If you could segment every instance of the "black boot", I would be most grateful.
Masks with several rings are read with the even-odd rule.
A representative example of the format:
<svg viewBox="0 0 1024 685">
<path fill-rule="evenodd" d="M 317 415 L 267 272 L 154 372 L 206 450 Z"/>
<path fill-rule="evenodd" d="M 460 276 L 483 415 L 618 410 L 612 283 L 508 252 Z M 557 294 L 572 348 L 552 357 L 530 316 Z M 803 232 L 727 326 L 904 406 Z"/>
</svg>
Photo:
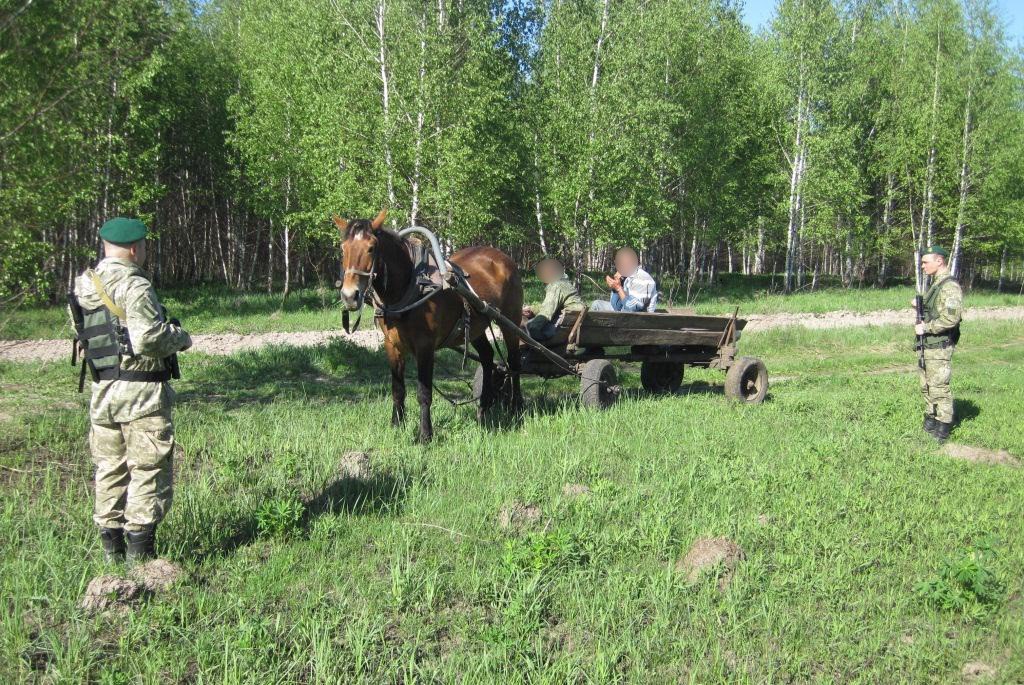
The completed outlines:
<svg viewBox="0 0 1024 685">
<path fill-rule="evenodd" d="M 952 423 L 947 423 L 936 420 L 936 426 L 933 435 L 940 444 L 945 443 L 949 437 L 952 427 Z"/>
<path fill-rule="evenodd" d="M 109 563 L 119 563 L 125 560 L 126 547 L 123 528 L 104 528 L 100 528 L 99 533 L 105 559 Z"/>
<path fill-rule="evenodd" d="M 934 415 L 925 413 L 924 415 L 923 430 L 927 433 L 934 436 L 936 428 L 937 421 Z"/>
<path fill-rule="evenodd" d="M 142 530 L 136 531 L 126 530 L 125 535 L 127 542 L 127 561 L 137 563 L 147 561 L 156 558 L 155 547 L 155 535 L 156 525 L 149 525 Z"/>
</svg>

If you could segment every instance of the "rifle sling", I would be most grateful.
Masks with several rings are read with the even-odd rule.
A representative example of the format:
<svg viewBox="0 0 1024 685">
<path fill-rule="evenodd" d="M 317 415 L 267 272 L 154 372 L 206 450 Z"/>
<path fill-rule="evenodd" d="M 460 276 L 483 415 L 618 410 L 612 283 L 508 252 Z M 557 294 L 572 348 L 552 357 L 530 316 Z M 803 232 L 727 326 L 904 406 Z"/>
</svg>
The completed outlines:
<svg viewBox="0 0 1024 685">
<path fill-rule="evenodd" d="M 99 276 L 91 269 L 86 272 L 92 281 L 100 298 L 107 309 L 123 322 L 127 319 L 125 310 L 114 303 L 104 288 Z"/>
</svg>

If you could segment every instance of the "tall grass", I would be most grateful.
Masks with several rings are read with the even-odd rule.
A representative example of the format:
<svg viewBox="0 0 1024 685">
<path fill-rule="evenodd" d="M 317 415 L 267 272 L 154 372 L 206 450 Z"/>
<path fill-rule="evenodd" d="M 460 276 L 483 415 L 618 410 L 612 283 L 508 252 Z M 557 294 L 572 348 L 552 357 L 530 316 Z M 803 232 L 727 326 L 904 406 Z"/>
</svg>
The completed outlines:
<svg viewBox="0 0 1024 685">
<path fill-rule="evenodd" d="M 742 353 L 763 355 L 776 381 L 764 406 L 735 406 L 722 397 L 720 373 L 688 370 L 683 393 L 654 399 L 638 392 L 638 376 L 626 366 L 624 398 L 604 413 L 579 408 L 572 381 L 527 381 L 528 412 L 520 422 L 505 416 L 492 430 L 476 426 L 472 409 L 435 401 L 436 442 L 426 449 L 412 444 L 413 426 L 392 430 L 384 360 L 378 355 L 339 342 L 313 349 L 276 348 L 217 358 L 185 355 L 176 421 L 182 452 L 176 460 L 176 501 L 159 537 L 162 551 L 190 571 L 189 581 L 123 616 L 86 616 L 77 606 L 88 579 L 105 570 L 90 518 L 90 466 L 86 446 L 85 398 L 72 395 L 73 372 L 61 363 L 0 366 L 0 588 L 6 617 L 0 626 L 0 680 L 76 682 L 639 682 L 958 682 L 964 662 L 981 659 L 996 668 L 1002 683 L 1024 678 L 1024 614 L 1020 600 L 1024 562 L 1024 496 L 1020 469 L 969 464 L 946 458 L 920 430 L 920 403 L 907 332 L 893 327 L 838 331 L 779 330 L 744 337 Z M 954 381 L 960 424 L 955 440 L 1024 455 L 1019 408 L 1024 400 L 1024 338 L 1015 324 L 973 324 L 956 355 Z M 743 547 L 747 556 L 723 593 L 710 580 L 690 587 L 674 566 L 696 537 L 725 535 Z M 345 451 L 369 451 L 373 472 L 359 479 L 338 469 Z M 513 504 L 538 506 L 538 520 L 502 528 L 501 511 Z M 589 494 L 564 494 L 565 484 L 585 485 Z"/>
</svg>

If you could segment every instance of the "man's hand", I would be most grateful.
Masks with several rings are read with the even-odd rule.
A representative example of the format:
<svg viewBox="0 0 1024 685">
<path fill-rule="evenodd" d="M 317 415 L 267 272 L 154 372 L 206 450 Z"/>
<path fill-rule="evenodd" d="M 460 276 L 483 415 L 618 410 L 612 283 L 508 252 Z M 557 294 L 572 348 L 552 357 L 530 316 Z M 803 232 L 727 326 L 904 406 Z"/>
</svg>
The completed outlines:
<svg viewBox="0 0 1024 685">
<path fill-rule="evenodd" d="M 605 276 L 605 283 L 610 289 L 615 290 L 620 287 L 617 275 L 615 277 L 611 276 Z"/>
<path fill-rule="evenodd" d="M 524 306 L 522 309 L 522 317 L 527 320 L 534 318 L 536 314 L 532 308 L 528 306 Z"/>
<path fill-rule="evenodd" d="M 926 327 L 924 323 L 919 323 L 915 325 L 915 333 L 920 336 L 926 334 Z"/>
</svg>

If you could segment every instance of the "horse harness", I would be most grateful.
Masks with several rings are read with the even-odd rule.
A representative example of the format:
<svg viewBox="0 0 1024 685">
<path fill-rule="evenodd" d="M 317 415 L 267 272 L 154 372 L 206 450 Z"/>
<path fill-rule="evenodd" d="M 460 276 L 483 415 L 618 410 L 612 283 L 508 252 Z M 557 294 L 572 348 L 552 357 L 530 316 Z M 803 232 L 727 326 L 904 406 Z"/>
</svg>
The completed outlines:
<svg viewBox="0 0 1024 685">
<path fill-rule="evenodd" d="M 473 291 L 468 281 L 469 277 L 458 265 L 446 260 L 449 278 L 433 280 L 430 276 L 430 264 L 428 255 L 423 250 L 417 257 L 413 257 L 413 272 L 408 286 L 399 300 L 391 305 L 385 305 L 374 286 L 378 272 L 379 254 L 375 254 L 370 271 L 365 271 L 349 267 L 342 276 L 350 274 L 367 277 L 367 285 L 359 294 L 356 319 L 350 330 L 348 310 L 343 311 L 343 325 L 346 333 L 354 332 L 359 327 L 367 290 L 374 308 L 374 320 L 389 324 L 421 306 L 443 291 L 455 289 L 450 280 L 457 281 L 460 286 Z M 468 352 L 471 309 L 466 299 L 460 296 L 463 306 L 463 312 L 439 347 L 450 347 L 462 333 L 464 353 Z M 382 273 L 385 289 L 388 279 L 387 264 L 383 263 Z M 387 336 L 386 328 L 382 328 Z"/>
</svg>

